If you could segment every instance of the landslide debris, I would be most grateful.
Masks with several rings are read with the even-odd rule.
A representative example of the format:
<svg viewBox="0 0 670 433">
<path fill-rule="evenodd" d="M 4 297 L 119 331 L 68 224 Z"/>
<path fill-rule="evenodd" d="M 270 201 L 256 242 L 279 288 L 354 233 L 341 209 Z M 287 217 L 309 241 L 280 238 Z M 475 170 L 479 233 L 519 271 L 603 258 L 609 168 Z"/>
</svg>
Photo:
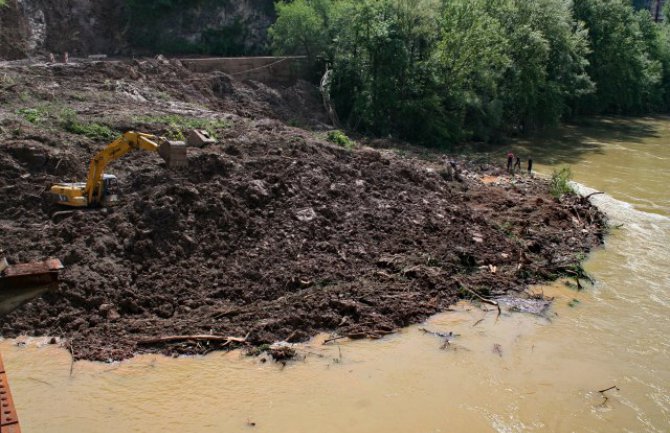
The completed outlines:
<svg viewBox="0 0 670 433">
<path fill-rule="evenodd" d="M 248 344 L 259 346 L 279 341 L 304 341 L 322 330 L 352 337 L 380 337 L 443 310 L 472 291 L 487 297 L 519 294 L 530 284 L 551 280 L 573 268 L 581 255 L 602 241 L 603 216 L 585 201 L 573 196 L 557 200 L 548 195 L 546 181 L 525 179 L 487 184 L 479 178 L 501 174 L 497 168 L 462 163 L 462 182 L 445 180 L 444 164 L 399 156 L 392 151 L 361 148 L 352 151 L 329 144 L 317 130 L 325 121 L 314 92 L 305 82 L 286 88 L 234 81 L 222 74 L 193 74 L 177 66 L 148 62 L 142 65 L 103 63 L 63 71 L 25 66 L 7 72 L 16 83 L 4 92 L 0 138 L 0 247 L 14 263 L 55 256 L 65 264 L 59 289 L 34 300 L 0 320 L 1 336 L 56 335 L 76 342 L 75 358 L 97 360 L 124 359 L 138 352 L 205 353 L 223 345 L 198 341 L 138 344 L 159 336 L 211 334 L 246 338 Z M 157 133 L 170 133 L 172 125 L 160 121 L 168 116 L 186 116 L 213 121 L 219 144 L 201 149 L 189 149 L 188 170 L 169 172 L 155 155 L 138 153 L 126 156 L 107 169 L 118 176 L 124 200 L 117 208 L 64 211 L 45 202 L 42 194 L 52 182 L 84 179 L 90 156 L 106 142 L 63 130 L 49 104 L 63 99 L 81 117 L 119 130 L 132 128 Z M 29 122 L 16 113 L 27 90 L 33 105 L 45 106 L 44 121 Z M 297 122 L 311 126 L 311 131 L 286 125 Z M 136 67 L 137 79 L 127 78 Z M 292 98 L 304 101 L 300 108 Z"/>
</svg>

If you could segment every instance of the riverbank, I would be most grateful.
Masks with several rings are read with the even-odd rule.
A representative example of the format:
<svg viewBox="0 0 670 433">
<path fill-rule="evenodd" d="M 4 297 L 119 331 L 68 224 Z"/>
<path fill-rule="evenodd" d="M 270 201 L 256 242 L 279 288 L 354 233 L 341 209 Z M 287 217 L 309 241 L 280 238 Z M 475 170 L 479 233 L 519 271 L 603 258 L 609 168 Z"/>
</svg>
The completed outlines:
<svg viewBox="0 0 670 433">
<path fill-rule="evenodd" d="M 304 83 L 275 89 L 255 82 L 237 82 L 222 74 L 193 74 L 177 65 L 150 61 L 138 65 L 100 64 L 62 69 L 22 67 L 4 72 L 15 82 L 3 96 L 0 168 L 2 248 L 14 262 L 57 256 L 66 264 L 59 289 L 34 300 L 0 320 L 2 336 L 45 335 L 63 336 L 76 359 L 117 360 L 139 353 L 192 354 L 243 346 L 263 347 L 276 341 L 302 342 L 321 331 L 354 338 L 381 337 L 444 310 L 460 299 L 494 298 L 503 295 L 525 296 L 528 286 L 574 272 L 586 252 L 603 241 L 604 216 L 586 201 L 574 196 L 553 199 L 544 180 L 518 177 L 512 181 L 497 167 L 460 160 L 460 180 L 451 180 L 443 160 L 430 161 L 354 144 L 345 148 L 329 143 L 317 92 Z M 87 138 L 91 125 L 114 130 L 134 129 L 161 134 L 196 124 L 214 131 L 219 143 L 202 149 L 189 149 L 188 171 L 168 173 L 152 154 L 127 155 L 108 169 L 119 177 L 124 200 L 114 209 L 80 210 L 65 214 L 45 203 L 40 194 L 53 182 L 83 179 L 92 153 L 106 142 L 103 137 Z M 63 120 L 63 109 L 70 109 L 85 133 Z"/>
</svg>

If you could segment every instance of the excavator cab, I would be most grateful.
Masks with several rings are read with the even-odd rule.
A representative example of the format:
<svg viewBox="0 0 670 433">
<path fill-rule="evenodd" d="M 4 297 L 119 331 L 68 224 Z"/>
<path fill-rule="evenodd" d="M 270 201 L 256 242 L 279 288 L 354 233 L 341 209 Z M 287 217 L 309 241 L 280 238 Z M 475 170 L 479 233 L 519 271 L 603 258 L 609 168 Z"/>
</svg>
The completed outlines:
<svg viewBox="0 0 670 433">
<path fill-rule="evenodd" d="M 119 201 L 119 192 L 120 194 L 117 178 L 115 175 L 108 174 L 104 174 L 103 177 L 102 188 L 103 186 L 102 201 L 103 206 L 112 206 Z"/>
</svg>

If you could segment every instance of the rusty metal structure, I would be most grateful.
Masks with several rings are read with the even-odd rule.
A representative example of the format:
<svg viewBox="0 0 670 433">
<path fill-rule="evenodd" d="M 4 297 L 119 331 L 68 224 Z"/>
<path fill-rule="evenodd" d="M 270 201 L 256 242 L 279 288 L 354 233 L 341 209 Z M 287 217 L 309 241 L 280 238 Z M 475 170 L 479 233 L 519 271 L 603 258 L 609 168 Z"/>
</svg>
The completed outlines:
<svg viewBox="0 0 670 433">
<path fill-rule="evenodd" d="M 63 267 L 62 263 L 57 259 L 50 259 L 40 262 L 36 262 L 21 264 L 9 265 L 6 260 L 0 257 L 0 317 L 8 313 L 34 298 L 48 291 L 58 287 L 58 273 Z"/>
<path fill-rule="evenodd" d="M 58 272 L 64 268 L 59 259 L 49 259 L 42 262 L 36 262 L 13 265 L 9 265 L 4 262 L 0 262 L 0 289 L 10 288 L 22 288 L 35 286 L 48 285 L 58 281 Z"/>
<path fill-rule="evenodd" d="M 38 262 L 10 265 L 4 257 L 0 257 L 0 314 L 10 311 L 45 290 L 57 286 L 59 273 L 63 268 L 61 261 L 53 258 Z M 3 361 L 0 354 L 0 433 L 21 433 L 18 417 L 10 389 Z"/>
<path fill-rule="evenodd" d="M 21 433 L 17 412 L 15 408 L 8 381 L 1 355 L 0 356 L 0 433 Z"/>
</svg>

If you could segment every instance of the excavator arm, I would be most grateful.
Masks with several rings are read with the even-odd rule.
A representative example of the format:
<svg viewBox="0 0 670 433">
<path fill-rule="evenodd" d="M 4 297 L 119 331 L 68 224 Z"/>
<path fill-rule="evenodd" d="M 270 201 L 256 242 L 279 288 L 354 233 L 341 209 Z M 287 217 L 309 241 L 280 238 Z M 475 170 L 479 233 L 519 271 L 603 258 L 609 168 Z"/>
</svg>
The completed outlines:
<svg viewBox="0 0 670 433">
<path fill-rule="evenodd" d="M 163 137 L 131 131 L 125 133 L 96 154 L 90 162 L 88 176 L 85 183 L 55 184 L 50 190 L 58 203 L 76 207 L 97 205 L 102 203 L 105 192 L 105 169 L 109 163 L 134 150 L 144 150 L 157 153 L 166 161 L 168 168 L 176 168 L 186 165 L 186 148 L 184 142 L 172 142 Z"/>
<path fill-rule="evenodd" d="M 88 203 L 96 203 L 101 200 L 103 192 L 100 187 L 106 166 L 111 162 L 134 150 L 140 149 L 153 152 L 158 152 L 161 140 L 167 142 L 164 138 L 148 134 L 129 131 L 125 133 L 95 155 L 90 164 L 85 190 L 88 196 Z"/>
</svg>

